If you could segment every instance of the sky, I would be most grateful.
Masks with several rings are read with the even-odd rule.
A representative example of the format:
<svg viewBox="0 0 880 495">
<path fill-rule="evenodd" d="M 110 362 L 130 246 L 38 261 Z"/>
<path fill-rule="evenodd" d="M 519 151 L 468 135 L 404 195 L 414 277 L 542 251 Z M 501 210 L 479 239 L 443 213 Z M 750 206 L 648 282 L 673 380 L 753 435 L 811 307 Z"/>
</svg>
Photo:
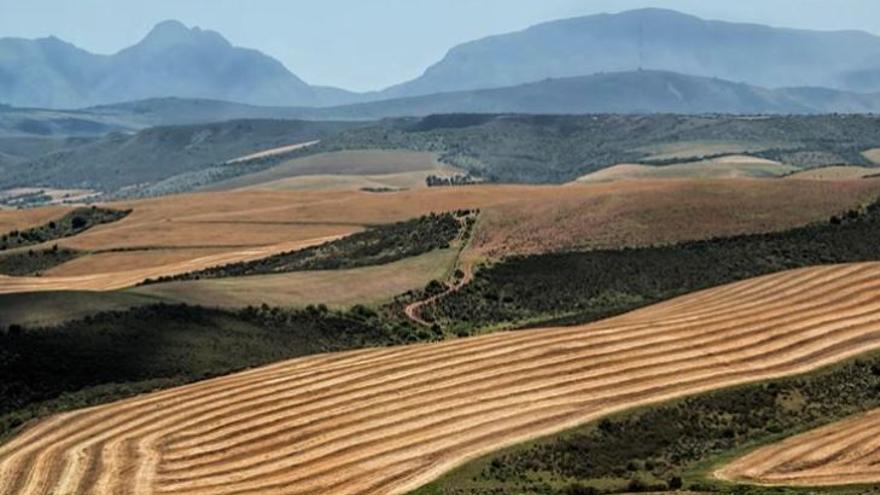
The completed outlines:
<svg viewBox="0 0 880 495">
<path fill-rule="evenodd" d="M 0 37 L 38 38 L 53 35 L 95 53 L 111 54 L 140 40 L 157 22 L 173 18 L 185 24 L 218 31 L 234 45 L 257 49 L 280 60 L 288 69 L 311 84 L 329 85 L 357 91 L 377 90 L 418 76 L 456 44 L 491 35 L 523 29 L 533 24 L 562 18 L 647 7 L 665 7 L 705 18 L 819 30 L 860 29 L 880 35 L 880 0 L 450 0 L 0 0 Z"/>
</svg>

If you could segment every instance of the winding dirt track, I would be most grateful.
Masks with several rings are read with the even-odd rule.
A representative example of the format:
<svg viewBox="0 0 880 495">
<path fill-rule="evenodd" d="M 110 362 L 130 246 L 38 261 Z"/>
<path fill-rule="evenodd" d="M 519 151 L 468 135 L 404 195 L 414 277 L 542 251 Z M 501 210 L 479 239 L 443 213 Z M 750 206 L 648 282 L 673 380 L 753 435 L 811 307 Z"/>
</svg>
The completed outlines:
<svg viewBox="0 0 880 495">
<path fill-rule="evenodd" d="M 821 486 L 880 483 L 880 408 L 867 413 L 795 436 L 757 450 L 728 464 L 715 472 L 716 477 L 729 480 L 738 480 L 765 485 L 808 486 Z"/>
<path fill-rule="evenodd" d="M 803 372 L 880 347 L 880 262 L 795 270 L 699 292 L 595 324 L 497 334 L 430 344 L 310 356 L 103 406 L 50 417 L 0 448 L 0 494 L 82 493 L 291 494 L 393 494 L 407 492 L 467 460 L 500 447 L 559 430 L 625 408 L 730 385 Z"/>
</svg>

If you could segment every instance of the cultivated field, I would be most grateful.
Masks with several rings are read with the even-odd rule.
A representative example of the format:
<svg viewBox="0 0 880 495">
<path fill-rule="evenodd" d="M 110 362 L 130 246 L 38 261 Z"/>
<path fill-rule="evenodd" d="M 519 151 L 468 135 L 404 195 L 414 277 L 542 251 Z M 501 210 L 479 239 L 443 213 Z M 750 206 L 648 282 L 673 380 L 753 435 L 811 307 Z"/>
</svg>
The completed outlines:
<svg viewBox="0 0 880 495">
<path fill-rule="evenodd" d="M 591 173 L 578 178 L 576 182 L 598 182 L 628 179 L 663 178 L 731 178 L 754 177 L 774 177 L 797 171 L 798 168 L 770 160 L 743 155 L 731 155 L 722 157 L 691 162 L 658 166 L 637 164 L 620 164 Z"/>
<path fill-rule="evenodd" d="M 120 221 L 95 227 L 80 234 L 33 247 L 38 250 L 55 244 L 89 253 L 29 279 L 0 277 L 0 293 L 34 290 L 110 290 L 150 278 L 177 273 L 184 267 L 201 267 L 258 257 L 361 230 L 367 226 L 405 220 L 427 213 L 466 208 L 481 208 L 475 237 L 465 255 L 473 261 L 516 253 L 536 253 L 556 250 L 667 243 L 716 236 L 779 230 L 816 221 L 872 201 L 880 194 L 880 179 L 816 181 L 741 179 L 701 179 L 645 180 L 559 186 L 527 186 L 483 185 L 428 188 L 389 193 L 338 190 L 316 191 L 236 191 L 192 194 L 107 204 L 113 208 L 134 210 Z M 70 208 L 52 207 L 0 212 L 0 230 L 5 231 L 35 226 L 63 216 Z"/>
<path fill-rule="evenodd" d="M 646 160 L 664 160 L 682 158 L 692 158 L 723 154 L 733 154 L 762 151 L 767 149 L 783 147 L 783 143 L 770 143 L 738 141 L 720 141 L 705 140 L 701 141 L 677 141 L 638 148 L 636 149 L 650 154 Z"/>
<path fill-rule="evenodd" d="M 370 305 L 384 302 L 405 291 L 422 288 L 433 279 L 444 279 L 452 269 L 456 259 L 457 251 L 453 249 L 445 249 L 383 265 L 343 270 L 328 270 L 306 271 L 277 274 L 160 283 L 129 289 L 127 293 L 153 297 L 172 302 L 183 302 L 211 307 L 240 307 L 265 303 L 273 306 L 290 307 L 299 307 L 311 304 L 325 304 L 332 307 L 344 307 L 360 304 Z"/>
<path fill-rule="evenodd" d="M 796 172 L 785 177 L 788 179 L 803 179 L 826 180 L 846 180 L 859 179 L 871 175 L 880 173 L 880 168 L 853 166 L 830 166 L 828 167 L 820 167 Z"/>
<path fill-rule="evenodd" d="M 271 189 L 283 189 L 291 178 L 316 175 L 365 176 L 425 172 L 446 176 L 459 170 L 440 162 L 437 155 L 433 153 L 396 150 L 354 150 L 322 153 L 287 161 L 263 171 L 231 179 L 211 185 L 208 189 L 213 191 L 260 187 Z"/>
<path fill-rule="evenodd" d="M 237 163 L 286 153 L 311 146 L 321 141 L 318 140 L 311 141 L 300 143 L 277 147 L 250 154 L 227 161 L 227 163 Z"/>
<path fill-rule="evenodd" d="M 780 273 L 695 293 L 609 320 L 585 326 L 497 334 L 433 344 L 316 355 L 106 405 L 51 417 L 0 447 L 0 493 L 292 493 L 405 493 L 467 460 L 501 447 L 582 423 L 617 410 L 717 388 L 808 371 L 880 347 L 880 263 L 815 267 Z"/>
<path fill-rule="evenodd" d="M 880 436 L 880 410 L 875 410 L 849 419 L 807 432 L 757 450 L 728 464 L 714 473 L 720 479 L 735 480 L 766 485 L 809 486 L 823 486 L 880 483 L 880 446 L 877 441 Z"/>
<path fill-rule="evenodd" d="M 862 154 L 870 160 L 875 163 L 880 164 L 880 148 L 875 148 L 873 149 L 867 150 Z"/>
<path fill-rule="evenodd" d="M 277 253 L 296 250 L 323 243 L 340 236 L 329 236 L 260 247 L 250 248 L 193 258 L 183 261 L 158 266 L 69 276 L 44 277 L 40 276 L 14 277 L 0 275 L 0 294 L 41 291 L 80 290 L 92 290 L 103 291 L 119 289 L 135 285 L 145 280 L 162 276 L 185 273 L 192 271 L 233 262 L 260 259 Z"/>
</svg>

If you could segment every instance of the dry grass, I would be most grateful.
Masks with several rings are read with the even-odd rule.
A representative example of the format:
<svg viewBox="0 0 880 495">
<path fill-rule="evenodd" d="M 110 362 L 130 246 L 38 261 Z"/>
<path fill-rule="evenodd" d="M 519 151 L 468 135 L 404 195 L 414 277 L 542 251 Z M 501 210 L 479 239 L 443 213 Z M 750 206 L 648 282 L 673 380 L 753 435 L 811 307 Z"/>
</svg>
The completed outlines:
<svg viewBox="0 0 880 495">
<path fill-rule="evenodd" d="M 826 219 L 847 209 L 873 201 L 880 192 L 880 180 L 872 179 L 845 181 L 791 181 L 771 179 L 737 179 L 693 180 L 644 180 L 576 185 L 562 188 L 552 197 L 518 195 L 516 200 L 484 209 L 471 248 L 490 258 L 517 253 L 537 253 L 555 250 L 661 244 L 719 236 L 776 231 Z"/>
<path fill-rule="evenodd" d="M 875 148 L 873 149 L 867 150 L 863 152 L 863 156 L 875 163 L 880 164 L 880 148 Z"/>
<path fill-rule="evenodd" d="M 786 179 L 832 180 L 846 180 L 859 179 L 871 175 L 880 173 L 880 168 L 865 167 L 857 166 L 831 166 L 829 167 L 821 167 L 802 171 L 786 176 Z"/>
<path fill-rule="evenodd" d="M 257 173 L 235 178 L 212 185 L 207 190 L 215 191 L 245 188 L 268 184 L 293 177 L 316 175 L 378 175 L 425 171 L 448 172 L 455 169 L 438 161 L 436 153 L 395 150 L 352 150 L 322 153 L 291 160 Z"/>
<path fill-rule="evenodd" d="M 41 225 L 47 223 L 52 220 L 62 217 L 73 209 L 72 207 L 62 206 L 53 206 L 49 207 L 16 210 L 10 209 L 0 209 L 0 236 L 14 230 L 23 230 Z"/>
<path fill-rule="evenodd" d="M 321 141 L 318 140 L 300 143 L 273 148 L 254 153 L 227 161 L 227 163 L 237 163 L 276 155 L 286 153 L 311 146 Z"/>
<path fill-rule="evenodd" d="M 722 479 L 743 481 L 765 485 L 804 486 L 825 486 L 855 484 L 868 484 L 880 482 L 880 418 L 880 410 L 874 410 L 864 414 L 789 438 L 750 453 L 717 470 L 714 475 Z"/>
<path fill-rule="evenodd" d="M 0 491 L 7 493 L 182 493 L 193 494 L 274 493 L 403 494 L 464 462 L 502 447 L 561 430 L 620 410 L 728 386 L 803 373 L 880 347 L 880 263 L 820 267 L 785 272 L 699 292 L 605 321 L 583 326 L 496 334 L 441 343 L 310 356 L 98 407 L 54 416 L 29 429 L 0 448 Z"/>
<path fill-rule="evenodd" d="M 559 186 L 523 186 L 489 185 L 429 188 L 384 194 L 338 190 L 318 191 L 236 191 L 185 195 L 109 204 L 118 208 L 133 208 L 132 214 L 118 222 L 98 226 L 79 235 L 58 241 L 61 246 L 94 251 L 123 248 L 140 250 L 89 255 L 54 268 L 42 279 L 0 279 L 0 292 L 23 290 L 107 289 L 119 287 L 119 283 L 174 273 L 182 266 L 205 266 L 221 257 L 228 262 L 254 256 L 254 252 L 276 252 L 285 246 L 358 231 L 366 225 L 394 222 L 429 213 L 465 208 L 482 208 L 475 239 L 464 258 L 471 261 L 514 253 L 530 253 L 568 249 L 664 243 L 740 233 L 774 231 L 823 219 L 874 199 L 880 192 L 880 179 L 828 181 L 736 179 L 645 180 Z M 10 225 L 37 225 L 63 214 L 65 210 L 53 207 L 0 213 L 0 217 Z"/>
<path fill-rule="evenodd" d="M 340 236 L 325 237 L 282 243 L 268 246 L 248 248 L 193 258 L 165 265 L 144 267 L 139 262 L 137 268 L 116 270 L 114 266 L 106 271 L 72 276 L 55 276 L 13 277 L 0 275 L 0 294 L 43 291 L 81 290 L 104 291 L 114 290 L 132 286 L 149 279 L 169 275 L 179 274 L 238 261 L 245 261 L 259 259 L 281 252 L 296 250 L 329 241 Z"/>
<path fill-rule="evenodd" d="M 128 293 L 212 307 L 240 307 L 265 303 L 274 306 L 304 306 L 310 304 L 325 304 L 332 307 L 347 307 L 356 304 L 373 305 L 386 302 L 395 296 L 409 290 L 421 288 L 434 279 L 444 279 L 452 269 L 456 259 L 456 250 L 446 249 L 384 265 L 345 270 L 310 271 L 279 274 L 165 283 L 129 289 Z"/>
<path fill-rule="evenodd" d="M 638 150 L 651 154 L 645 159 L 654 160 L 662 160 L 682 158 L 690 158 L 724 154 L 733 154 L 759 151 L 785 146 L 780 143 L 770 143 L 727 141 L 716 141 L 707 140 L 703 141 L 678 141 L 643 147 Z"/>
<path fill-rule="evenodd" d="M 743 155 L 733 155 L 711 159 L 686 163 L 657 166 L 653 166 L 637 164 L 620 164 L 579 177 L 576 182 L 599 182 L 629 179 L 664 178 L 732 178 L 755 177 L 774 177 L 797 171 L 797 168 L 774 161 Z"/>
<path fill-rule="evenodd" d="M 456 175 L 456 171 L 449 169 L 437 169 L 431 170 L 373 175 L 307 175 L 287 178 L 243 188 L 249 190 L 357 190 L 386 188 L 396 190 L 426 188 L 426 178 L 431 175 L 446 177 Z"/>
</svg>

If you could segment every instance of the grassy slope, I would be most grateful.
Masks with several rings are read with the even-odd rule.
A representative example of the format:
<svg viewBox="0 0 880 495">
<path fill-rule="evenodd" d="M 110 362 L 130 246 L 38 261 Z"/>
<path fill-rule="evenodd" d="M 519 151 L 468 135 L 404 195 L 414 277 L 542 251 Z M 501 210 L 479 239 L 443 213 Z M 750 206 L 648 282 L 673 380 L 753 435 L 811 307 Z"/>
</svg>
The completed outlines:
<svg viewBox="0 0 880 495">
<path fill-rule="evenodd" d="M 398 294 L 423 287 L 433 279 L 445 279 L 454 264 L 458 252 L 454 249 L 439 249 L 421 255 L 382 265 L 342 270 L 306 271 L 278 274 L 159 283 L 126 290 L 125 294 L 142 295 L 206 306 L 234 307 L 266 303 L 275 306 L 295 307 L 323 303 L 331 307 L 347 307 L 355 304 L 376 305 L 386 302 Z"/>
<path fill-rule="evenodd" d="M 401 173 L 419 171 L 432 171 L 445 170 L 450 168 L 437 160 L 437 153 L 416 152 L 401 150 L 371 150 L 367 149 L 326 152 L 285 161 L 264 171 L 246 175 L 211 185 L 207 190 L 225 190 L 264 185 L 271 188 L 274 182 L 294 177 L 331 174 L 336 175 L 369 175 Z"/>
<path fill-rule="evenodd" d="M 443 324 L 470 328 L 495 327 L 499 325 L 586 321 L 629 310 L 696 290 L 773 272 L 811 265 L 876 260 L 880 257 L 880 203 L 873 203 L 860 213 L 854 209 L 845 217 L 784 232 L 695 241 L 669 246 L 616 250 L 602 250 L 512 257 L 477 273 L 475 279 L 460 290 L 440 300 L 429 316 Z"/>
</svg>

